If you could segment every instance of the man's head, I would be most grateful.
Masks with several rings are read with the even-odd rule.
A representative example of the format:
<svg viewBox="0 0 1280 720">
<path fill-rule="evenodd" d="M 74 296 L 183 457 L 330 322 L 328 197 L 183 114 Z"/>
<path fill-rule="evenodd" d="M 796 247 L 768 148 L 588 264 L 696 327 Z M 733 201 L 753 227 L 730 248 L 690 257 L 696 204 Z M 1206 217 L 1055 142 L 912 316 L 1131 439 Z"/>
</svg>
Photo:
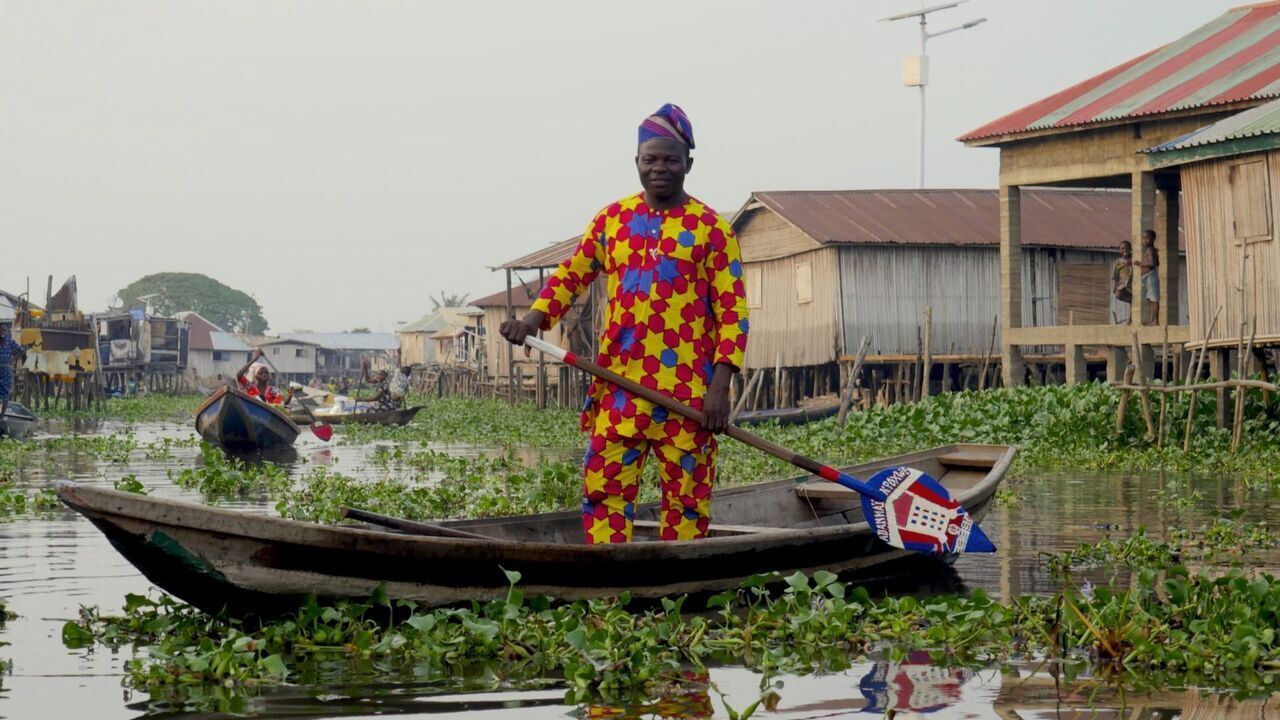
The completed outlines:
<svg viewBox="0 0 1280 720">
<path fill-rule="evenodd" d="M 1132 246 L 1131 242 L 1126 240 L 1121 242 L 1119 247 L 1122 257 L 1128 257 L 1132 255 Z"/>
<path fill-rule="evenodd" d="M 267 383 L 270 378 L 270 370 L 265 366 L 260 364 L 255 373 L 254 378 L 258 383 L 263 384 Z"/>
<path fill-rule="evenodd" d="M 1156 235 L 1155 231 L 1149 229 L 1143 231 L 1142 236 L 1143 246 L 1153 246 L 1156 239 Z"/>
<path fill-rule="evenodd" d="M 6 340 L 9 336 L 9 325 L 7 324 L 0 323 L 0 341 Z"/>
<path fill-rule="evenodd" d="M 411 366 L 402 366 L 400 369 L 401 374 L 405 376 L 410 376 L 412 371 Z"/>
<path fill-rule="evenodd" d="M 695 146 L 691 125 L 683 110 L 676 105 L 668 103 L 641 123 L 638 134 L 638 148 L 635 162 L 642 186 L 652 199 L 662 201 L 681 197 L 685 175 L 691 170 L 693 159 L 689 152 Z"/>
</svg>

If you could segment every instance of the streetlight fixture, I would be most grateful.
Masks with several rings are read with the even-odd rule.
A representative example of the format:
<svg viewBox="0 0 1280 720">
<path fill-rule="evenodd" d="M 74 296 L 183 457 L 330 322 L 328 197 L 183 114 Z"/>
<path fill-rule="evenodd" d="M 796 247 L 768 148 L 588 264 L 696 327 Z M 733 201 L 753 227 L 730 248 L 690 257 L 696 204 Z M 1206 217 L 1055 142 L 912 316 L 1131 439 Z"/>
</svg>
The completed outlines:
<svg viewBox="0 0 1280 720">
<path fill-rule="evenodd" d="M 931 13 L 953 8 L 969 0 L 955 0 L 957 1 L 882 18 L 881 21 L 889 22 L 918 17 L 920 29 L 920 43 L 919 54 L 906 56 L 903 61 L 902 76 L 904 87 L 919 87 L 919 113 L 918 188 L 925 187 L 925 138 L 926 116 L 925 90 L 928 83 L 928 57 L 926 53 L 926 43 L 930 39 L 961 30 L 972 28 L 988 20 L 984 18 L 979 18 L 936 33 L 928 33 L 927 28 L 927 16 Z"/>
</svg>

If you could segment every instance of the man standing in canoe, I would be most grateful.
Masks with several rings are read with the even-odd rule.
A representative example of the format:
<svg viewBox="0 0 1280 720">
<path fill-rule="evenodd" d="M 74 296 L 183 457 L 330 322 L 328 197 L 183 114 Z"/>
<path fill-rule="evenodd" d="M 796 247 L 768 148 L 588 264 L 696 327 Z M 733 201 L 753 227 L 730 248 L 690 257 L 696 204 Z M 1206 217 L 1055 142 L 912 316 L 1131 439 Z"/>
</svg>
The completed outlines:
<svg viewBox="0 0 1280 720">
<path fill-rule="evenodd" d="M 708 530 L 717 447 L 714 435 L 726 428 L 730 411 L 728 393 L 731 377 L 741 367 L 749 327 L 739 247 L 728 221 L 684 191 L 684 179 L 692 166 L 693 130 L 681 108 L 668 103 L 641 123 L 635 161 L 643 191 L 608 205 L 592 219 L 575 253 L 558 267 L 523 320 L 506 320 L 499 330 L 510 343 L 521 344 L 527 335 L 552 328 L 567 312 L 575 299 L 603 271 L 607 279 L 608 308 L 597 364 L 702 411 L 707 419 L 704 427 L 597 379 L 582 416 L 582 427 L 592 435 L 584 461 L 583 525 L 588 544 L 630 541 L 640 473 L 650 450 L 657 456 L 661 486 L 660 538 L 667 541 L 703 538 Z"/>
</svg>

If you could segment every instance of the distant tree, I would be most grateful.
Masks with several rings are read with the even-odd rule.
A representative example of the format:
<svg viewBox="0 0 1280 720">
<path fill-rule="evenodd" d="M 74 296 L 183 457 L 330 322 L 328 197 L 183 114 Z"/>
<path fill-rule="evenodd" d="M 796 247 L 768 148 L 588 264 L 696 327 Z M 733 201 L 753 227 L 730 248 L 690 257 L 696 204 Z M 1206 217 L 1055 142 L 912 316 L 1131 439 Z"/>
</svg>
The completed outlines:
<svg viewBox="0 0 1280 720">
<path fill-rule="evenodd" d="M 369 334 L 372 332 L 369 328 L 363 327 L 359 327 L 348 331 L 353 334 Z"/>
<path fill-rule="evenodd" d="M 255 334 L 264 333 L 268 326 L 258 302 L 249 295 L 199 273 L 165 272 L 145 276 L 118 291 L 116 295 L 120 303 L 127 308 L 150 304 L 154 312 L 161 315 L 170 315 L 183 311 L 193 311 L 228 331 Z"/>
<path fill-rule="evenodd" d="M 453 294 L 441 291 L 439 298 L 429 294 L 428 296 L 433 304 L 433 312 L 438 310 L 443 307 L 464 307 L 469 298 L 469 294 Z"/>
</svg>

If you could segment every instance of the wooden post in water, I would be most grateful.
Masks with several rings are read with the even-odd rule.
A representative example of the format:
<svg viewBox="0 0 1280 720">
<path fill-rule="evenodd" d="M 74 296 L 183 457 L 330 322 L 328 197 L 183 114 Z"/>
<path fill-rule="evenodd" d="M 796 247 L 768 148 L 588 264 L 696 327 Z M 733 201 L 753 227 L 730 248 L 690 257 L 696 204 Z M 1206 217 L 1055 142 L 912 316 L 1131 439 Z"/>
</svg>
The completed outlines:
<svg viewBox="0 0 1280 720">
<path fill-rule="evenodd" d="M 1147 386 L 1147 380 L 1145 372 L 1145 361 L 1136 331 L 1132 335 L 1133 361 L 1137 384 L 1141 388 L 1140 393 L 1142 405 L 1143 416 L 1147 431 L 1146 441 L 1150 442 L 1155 439 L 1156 433 L 1152 416 L 1152 409 L 1150 396 Z"/>
<path fill-rule="evenodd" d="M 1161 368 L 1161 377 L 1162 385 L 1170 386 L 1169 377 L 1170 366 L 1169 355 L 1168 325 L 1164 325 Z M 1161 393 L 1160 401 L 1159 418 L 1157 433 L 1157 447 L 1162 449 L 1165 439 L 1166 415 L 1168 400 L 1168 393 Z"/>
<path fill-rule="evenodd" d="M 507 370 L 508 402 L 514 404 L 515 400 L 514 381 L 514 345 L 507 343 Z M 512 269 L 506 268 L 506 318 L 509 320 L 514 319 L 514 314 L 512 292 Z"/>
<path fill-rule="evenodd" d="M 841 401 L 838 418 L 839 425 L 843 428 L 852 397 L 853 391 L 860 371 L 870 344 L 870 336 L 863 335 L 860 341 L 858 352 L 853 365 L 848 375 Z"/>
<path fill-rule="evenodd" d="M 999 318 L 996 315 L 993 319 L 991 338 L 990 344 L 986 354 L 984 355 L 981 369 L 978 380 L 978 390 L 983 390 L 986 386 L 988 368 L 994 347 Z"/>
<path fill-rule="evenodd" d="M 923 336 L 923 360 L 920 393 L 921 398 L 930 396 L 930 380 L 932 369 L 931 336 L 931 325 L 932 309 L 931 305 L 927 305 L 924 311 L 925 318 Z"/>
</svg>

